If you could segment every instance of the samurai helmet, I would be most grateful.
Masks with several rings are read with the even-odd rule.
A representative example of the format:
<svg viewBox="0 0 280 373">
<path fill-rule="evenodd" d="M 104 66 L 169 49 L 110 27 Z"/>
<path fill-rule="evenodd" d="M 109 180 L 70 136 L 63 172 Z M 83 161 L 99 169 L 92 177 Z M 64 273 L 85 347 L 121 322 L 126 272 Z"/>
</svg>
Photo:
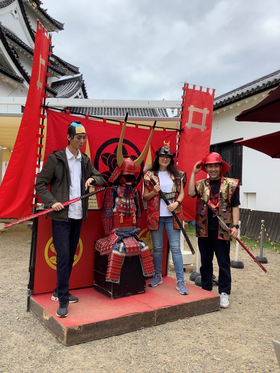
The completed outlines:
<svg viewBox="0 0 280 373">
<path fill-rule="evenodd" d="M 122 151 L 123 142 L 124 134 L 126 126 L 128 114 L 127 113 L 124 121 L 122 130 L 118 145 L 117 152 L 117 166 L 111 175 L 108 181 L 111 183 L 115 182 L 119 177 L 120 184 L 132 185 L 136 180 L 139 174 L 140 173 L 135 171 L 144 159 L 149 147 L 156 124 L 156 121 L 155 121 L 147 142 L 144 149 L 138 158 L 134 160 L 130 158 L 124 158 Z"/>
<path fill-rule="evenodd" d="M 159 157 L 161 155 L 167 155 L 171 157 L 171 159 L 174 159 L 175 155 L 174 153 L 172 154 L 170 150 L 169 144 L 169 142 L 167 146 L 166 144 L 160 148 L 158 149 L 160 150 L 156 151 L 156 156 Z"/>
<path fill-rule="evenodd" d="M 68 126 L 67 134 L 73 139 L 75 135 L 83 133 L 86 134 L 86 131 L 84 127 L 81 123 L 80 121 L 72 121 Z"/>
<path fill-rule="evenodd" d="M 207 172 L 205 168 L 205 165 L 212 164 L 220 164 L 222 165 L 220 173 L 222 175 L 230 171 L 231 166 L 226 163 L 222 158 L 220 154 L 215 152 L 211 152 L 213 153 L 210 153 L 201 161 L 203 165 L 202 168 L 203 171 Z"/>
</svg>

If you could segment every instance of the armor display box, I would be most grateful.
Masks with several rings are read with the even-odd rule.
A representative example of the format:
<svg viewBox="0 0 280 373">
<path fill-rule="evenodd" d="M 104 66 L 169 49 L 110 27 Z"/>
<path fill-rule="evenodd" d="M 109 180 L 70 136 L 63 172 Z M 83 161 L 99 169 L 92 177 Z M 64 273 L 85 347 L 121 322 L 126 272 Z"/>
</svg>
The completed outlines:
<svg viewBox="0 0 280 373">
<path fill-rule="evenodd" d="M 114 283 L 106 281 L 106 275 L 108 263 L 108 255 L 103 255 L 101 256 L 99 252 L 95 250 L 94 273 L 94 284 L 93 286 L 96 291 L 110 298 L 111 299 L 115 299 L 132 295 L 140 294 L 145 293 L 146 283 L 146 278 L 143 274 L 140 260 L 140 256 L 125 257 L 122 267 L 119 283 Z"/>
</svg>

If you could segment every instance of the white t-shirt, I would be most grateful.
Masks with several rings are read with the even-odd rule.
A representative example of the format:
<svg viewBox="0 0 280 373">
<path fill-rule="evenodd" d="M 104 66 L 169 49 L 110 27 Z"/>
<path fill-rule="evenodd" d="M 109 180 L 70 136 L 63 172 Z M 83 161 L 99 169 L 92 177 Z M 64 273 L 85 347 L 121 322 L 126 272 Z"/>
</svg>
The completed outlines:
<svg viewBox="0 0 280 373">
<path fill-rule="evenodd" d="M 168 171 L 158 171 L 158 174 L 159 182 L 162 192 L 166 193 L 170 193 L 172 192 L 173 182 Z M 160 200 L 160 204 L 159 213 L 160 217 L 167 216 L 173 216 L 171 212 L 168 211 L 167 206 L 163 199 L 161 197 Z M 171 202 L 172 202 L 172 200 L 168 200 Z"/>
<path fill-rule="evenodd" d="M 81 154 L 80 150 L 76 158 L 69 150 L 66 146 L 66 155 L 69 167 L 70 173 L 70 179 L 69 198 L 70 200 L 81 196 L 81 180 L 82 176 L 81 163 Z M 72 219 L 83 219 L 83 213 L 82 202 L 80 199 L 79 201 L 69 205 L 68 217 Z"/>
</svg>

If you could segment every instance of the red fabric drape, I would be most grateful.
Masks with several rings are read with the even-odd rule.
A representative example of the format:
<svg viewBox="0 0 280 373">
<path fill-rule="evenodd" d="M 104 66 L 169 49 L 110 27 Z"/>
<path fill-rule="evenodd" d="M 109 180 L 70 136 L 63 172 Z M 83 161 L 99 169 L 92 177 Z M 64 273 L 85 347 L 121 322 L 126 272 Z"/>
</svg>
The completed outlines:
<svg viewBox="0 0 280 373">
<path fill-rule="evenodd" d="M 57 150 L 67 146 L 67 128 L 69 123 L 76 120 L 80 121 L 86 130 L 92 164 L 107 178 L 112 171 L 111 167 L 115 168 L 116 164 L 116 152 L 122 127 L 117 124 L 107 123 L 105 120 L 102 122 L 86 118 L 82 118 L 68 114 L 60 113 L 51 110 L 47 110 L 47 135 L 44 162 L 46 161 L 47 157 L 53 150 Z M 124 156 L 128 156 L 138 158 L 145 146 L 149 136 L 150 130 L 136 127 L 126 127 L 124 136 L 123 151 Z M 166 143 L 170 143 L 171 151 L 175 153 L 176 147 L 176 131 L 154 131 L 150 146 L 153 159 L 155 155 L 155 151 Z M 142 193 L 142 186 L 139 182 L 138 187 Z M 140 165 L 136 171 L 140 172 Z"/>
<path fill-rule="evenodd" d="M 182 131 L 180 137 L 180 144 L 178 164 L 178 168 L 187 173 L 187 179 L 189 180 L 195 163 L 205 157 L 209 152 L 212 125 L 213 109 L 214 95 L 215 91 L 209 92 L 209 88 L 205 93 L 200 86 L 199 91 L 194 85 L 191 89 L 187 84 L 183 87 L 181 120 L 181 125 Z M 187 196 L 187 187 L 185 190 L 185 197 L 183 201 L 184 220 L 191 221 L 195 220 L 195 211 L 196 199 Z M 206 173 L 201 171 L 197 176 L 197 181 L 207 176 Z"/>
<path fill-rule="evenodd" d="M 48 62 L 49 46 L 51 42 L 49 36 L 38 22 L 36 36 L 33 63 L 30 84 L 25 107 L 19 130 L 11 158 L 0 188 L 0 218 L 16 218 L 23 217 L 31 213 L 32 209 L 32 201 L 34 193 L 34 185 L 37 162 L 39 129 L 41 114 L 41 107 L 45 86 L 46 71 Z"/>
</svg>

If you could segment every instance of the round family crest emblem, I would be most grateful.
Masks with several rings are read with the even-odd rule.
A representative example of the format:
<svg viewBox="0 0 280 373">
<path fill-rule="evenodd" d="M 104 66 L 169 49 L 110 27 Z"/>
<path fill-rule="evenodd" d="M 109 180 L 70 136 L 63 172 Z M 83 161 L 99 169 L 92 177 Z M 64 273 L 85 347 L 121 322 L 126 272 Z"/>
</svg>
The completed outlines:
<svg viewBox="0 0 280 373">
<path fill-rule="evenodd" d="M 56 270 L 56 268 L 57 260 L 56 262 L 57 255 L 53 242 L 53 238 L 51 237 L 48 241 L 45 247 L 44 254 L 45 260 L 48 265 L 53 269 Z M 75 266 L 77 264 L 81 257 L 83 252 L 83 244 L 81 239 L 80 237 L 79 242 L 77 248 L 76 253 L 74 257 L 74 261 L 73 266 Z"/>
<path fill-rule="evenodd" d="M 117 166 L 117 153 L 118 145 L 120 138 L 113 138 L 104 142 L 98 149 L 95 156 L 94 161 L 94 167 L 99 170 L 99 171 L 107 182 L 113 172 Z M 124 139 L 123 141 L 122 152 L 123 156 L 128 158 L 128 157 L 134 161 L 142 154 L 135 144 L 128 140 Z M 143 173 L 144 165 L 143 161 L 140 166 L 140 170 L 139 175 L 136 182 L 139 183 L 141 179 Z"/>
</svg>

